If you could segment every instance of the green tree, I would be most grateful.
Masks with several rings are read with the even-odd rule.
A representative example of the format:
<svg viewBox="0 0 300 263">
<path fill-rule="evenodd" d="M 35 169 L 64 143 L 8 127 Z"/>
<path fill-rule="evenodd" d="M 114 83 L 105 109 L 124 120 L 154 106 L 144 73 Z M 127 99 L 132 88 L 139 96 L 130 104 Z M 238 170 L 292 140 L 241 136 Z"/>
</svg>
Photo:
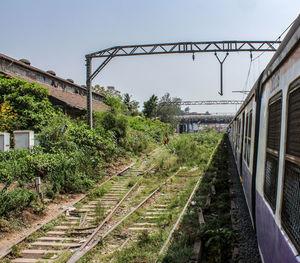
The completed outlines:
<svg viewBox="0 0 300 263">
<path fill-rule="evenodd" d="M 190 107 L 186 107 L 184 110 L 185 115 L 186 114 L 189 114 L 190 110 Z"/>
<path fill-rule="evenodd" d="M 121 92 L 114 88 L 116 87 L 112 86 L 107 86 L 106 91 L 107 94 L 110 95 L 111 95 L 117 98 L 121 98 L 122 100 Z"/>
<path fill-rule="evenodd" d="M 152 118 L 156 116 L 156 112 L 158 103 L 158 97 L 153 94 L 150 98 L 149 100 L 144 102 L 144 107 L 143 111 L 144 115 L 148 118 Z"/>
<path fill-rule="evenodd" d="M 169 93 L 166 93 L 160 100 L 157 107 L 157 115 L 160 119 L 162 122 L 169 123 L 174 127 L 176 127 L 178 121 L 176 118 L 177 115 L 180 115 L 181 111 L 180 105 L 179 104 L 181 101 L 181 99 L 176 97 L 172 98 L 171 97 Z"/>
<path fill-rule="evenodd" d="M 139 103 L 137 101 L 133 100 L 131 100 L 131 96 L 127 93 L 126 92 L 123 96 L 123 103 L 126 105 L 129 115 L 134 116 L 138 115 L 139 111 L 138 113 L 138 109 Z"/>
<path fill-rule="evenodd" d="M 55 111 L 50 102 L 48 98 L 49 92 L 46 87 L 42 87 L 34 83 L 29 83 L 25 81 L 19 79 L 9 78 L 5 78 L 2 76 L 0 76 L 0 103 L 2 106 L 4 102 L 9 102 L 11 109 L 18 118 L 14 121 L 18 121 L 18 125 L 17 125 L 19 129 L 31 129 L 39 131 L 41 127 L 46 124 L 50 117 L 54 115 Z M 14 126 L 13 124 L 10 126 Z"/>
<path fill-rule="evenodd" d="M 106 94 L 106 91 L 104 87 L 99 85 L 100 84 L 97 84 L 91 88 L 96 92 L 104 94 Z"/>
</svg>

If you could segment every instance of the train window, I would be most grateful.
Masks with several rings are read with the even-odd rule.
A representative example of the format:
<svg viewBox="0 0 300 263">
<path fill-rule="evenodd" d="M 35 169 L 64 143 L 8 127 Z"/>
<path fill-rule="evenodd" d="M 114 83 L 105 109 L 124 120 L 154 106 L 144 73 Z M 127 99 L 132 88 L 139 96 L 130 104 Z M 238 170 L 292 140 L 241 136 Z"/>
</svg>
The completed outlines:
<svg viewBox="0 0 300 263">
<path fill-rule="evenodd" d="M 245 148 L 246 150 L 245 155 L 245 159 L 248 166 L 249 166 L 250 162 L 250 157 L 251 141 L 251 137 L 252 121 L 252 109 L 249 114 L 249 117 L 247 119 L 248 124 L 247 127 L 247 135 L 245 143 Z"/>
<path fill-rule="evenodd" d="M 248 112 L 246 115 L 246 121 L 245 126 L 246 124 L 244 139 L 244 160 L 246 160 L 247 145 L 248 129 Z"/>
<path fill-rule="evenodd" d="M 240 143 L 240 123 L 241 123 L 240 119 L 238 119 L 237 124 L 237 130 L 236 143 L 236 147 L 235 152 L 236 150 L 236 157 L 238 152 L 240 145 L 239 147 Z"/>
<path fill-rule="evenodd" d="M 250 156 L 251 140 L 251 136 L 252 118 L 252 109 L 246 116 L 246 127 L 245 131 L 244 148 L 244 160 L 246 161 L 247 165 L 248 166 L 249 166 L 250 160 Z"/>
<path fill-rule="evenodd" d="M 280 137 L 281 121 L 282 101 L 282 97 L 281 92 L 269 100 L 268 111 L 267 137 L 266 160 L 265 167 L 264 190 L 264 194 L 266 199 L 270 205 L 274 213 L 276 206 L 277 189 L 278 173 L 279 154 L 280 146 Z"/>
<path fill-rule="evenodd" d="M 282 206 L 281 215 L 282 225 L 297 249 L 300 251 L 300 222 L 299 224 L 300 216 L 300 135 L 300 127 L 299 123 L 300 117 L 300 87 L 299 83 L 289 91 L 288 108 L 287 129 L 286 142 L 285 165 Z"/>
</svg>

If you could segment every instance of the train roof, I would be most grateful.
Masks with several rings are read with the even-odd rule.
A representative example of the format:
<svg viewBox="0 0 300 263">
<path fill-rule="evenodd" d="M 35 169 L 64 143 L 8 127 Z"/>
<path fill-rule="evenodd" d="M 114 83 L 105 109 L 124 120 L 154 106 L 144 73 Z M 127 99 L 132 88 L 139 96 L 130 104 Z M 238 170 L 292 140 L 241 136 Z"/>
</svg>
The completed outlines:
<svg viewBox="0 0 300 263">
<path fill-rule="evenodd" d="M 259 83 L 259 79 L 262 78 L 262 83 L 265 83 L 278 69 L 285 61 L 293 51 L 296 46 L 300 41 L 300 15 L 298 15 L 293 24 L 277 50 L 264 70 L 253 86 L 243 103 L 235 115 L 235 119 L 243 110 L 255 94 Z"/>
</svg>

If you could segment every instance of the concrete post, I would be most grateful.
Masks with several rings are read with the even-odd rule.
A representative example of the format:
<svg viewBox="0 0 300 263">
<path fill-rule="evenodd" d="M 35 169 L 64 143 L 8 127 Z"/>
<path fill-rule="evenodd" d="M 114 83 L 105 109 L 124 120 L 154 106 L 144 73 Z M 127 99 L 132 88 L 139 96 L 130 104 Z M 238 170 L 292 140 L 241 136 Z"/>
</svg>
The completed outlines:
<svg viewBox="0 0 300 263">
<path fill-rule="evenodd" d="M 10 134 L 8 133 L 4 133 L 0 132 L 0 151 L 4 152 L 10 149 Z"/>
<path fill-rule="evenodd" d="M 43 201 L 43 194 L 41 188 L 41 179 L 40 177 L 36 177 L 35 180 L 35 185 L 37 193 L 40 197 Z"/>
</svg>

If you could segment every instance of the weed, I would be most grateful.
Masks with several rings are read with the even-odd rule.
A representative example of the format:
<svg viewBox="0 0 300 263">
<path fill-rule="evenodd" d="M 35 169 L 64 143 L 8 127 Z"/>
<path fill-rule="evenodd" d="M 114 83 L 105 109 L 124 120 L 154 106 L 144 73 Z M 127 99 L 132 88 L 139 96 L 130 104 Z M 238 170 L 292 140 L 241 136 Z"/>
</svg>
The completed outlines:
<svg viewBox="0 0 300 263">
<path fill-rule="evenodd" d="M 95 223 L 98 224 L 104 219 L 105 214 L 105 210 L 103 206 L 102 206 L 100 202 L 98 202 L 95 208 Z"/>
<path fill-rule="evenodd" d="M 99 198 L 100 198 L 107 192 L 107 188 L 103 186 L 99 186 L 97 187 L 91 191 L 91 192 L 88 197 L 88 200 L 93 200 Z"/>
<path fill-rule="evenodd" d="M 134 186 L 135 182 L 135 180 L 133 179 L 129 181 L 127 185 L 128 188 L 130 188 Z"/>
<path fill-rule="evenodd" d="M 46 253 L 41 257 L 44 259 L 50 259 L 56 254 L 52 253 Z"/>
<path fill-rule="evenodd" d="M 20 246 L 16 245 L 13 245 L 11 248 L 11 255 L 14 259 L 15 258 L 22 256 L 20 254 L 21 250 Z"/>
<path fill-rule="evenodd" d="M 139 234 L 138 239 L 138 244 L 141 248 L 142 247 L 147 243 L 151 240 L 150 239 L 149 232 L 147 230 L 143 230 L 145 231 L 141 231 L 143 232 Z"/>
</svg>

